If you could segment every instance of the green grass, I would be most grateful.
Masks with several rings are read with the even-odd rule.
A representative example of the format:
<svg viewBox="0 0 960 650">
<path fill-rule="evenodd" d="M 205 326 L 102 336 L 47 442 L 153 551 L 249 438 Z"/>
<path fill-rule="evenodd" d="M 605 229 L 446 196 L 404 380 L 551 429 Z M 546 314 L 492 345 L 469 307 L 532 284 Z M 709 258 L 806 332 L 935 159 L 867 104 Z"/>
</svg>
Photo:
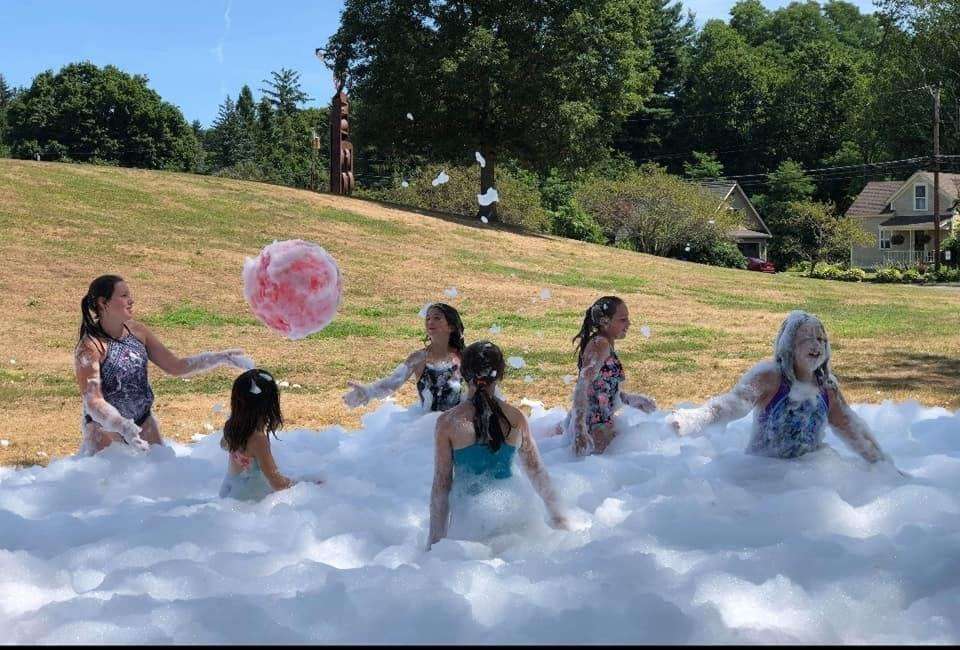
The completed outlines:
<svg viewBox="0 0 960 650">
<path fill-rule="evenodd" d="M 199 327 L 217 327 L 229 325 L 253 325 L 257 323 L 255 319 L 248 317 L 233 316 L 216 313 L 205 308 L 187 303 L 176 306 L 165 307 L 160 313 L 147 315 L 142 319 L 146 324 L 156 327 L 195 329 Z"/>
</svg>

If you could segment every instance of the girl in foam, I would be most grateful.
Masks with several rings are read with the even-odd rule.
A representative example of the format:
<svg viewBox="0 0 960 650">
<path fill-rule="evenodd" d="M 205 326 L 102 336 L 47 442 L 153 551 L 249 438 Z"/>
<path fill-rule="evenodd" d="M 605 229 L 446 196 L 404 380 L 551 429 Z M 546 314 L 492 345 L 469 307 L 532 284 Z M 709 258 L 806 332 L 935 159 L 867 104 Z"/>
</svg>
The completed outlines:
<svg viewBox="0 0 960 650">
<path fill-rule="evenodd" d="M 273 492 L 288 488 L 297 483 L 280 473 L 272 455 L 269 434 L 276 436 L 276 431 L 284 426 L 280 409 L 278 388 L 271 373 L 260 369 L 252 369 L 243 373 L 234 381 L 231 397 L 231 413 L 224 426 L 221 447 L 229 452 L 228 469 L 219 493 L 219 497 L 229 497 L 241 500 L 259 500 Z"/>
<path fill-rule="evenodd" d="M 509 496 L 509 491 L 496 489 L 513 475 L 514 457 L 518 452 L 524 471 L 548 510 L 552 526 L 565 529 L 569 527 L 529 429 L 527 420 L 520 410 L 496 396 L 496 387 L 505 370 L 504 358 L 499 348 L 489 341 L 479 341 L 464 350 L 462 372 L 468 387 L 467 400 L 441 415 L 437 422 L 435 436 L 435 471 L 430 504 L 430 528 L 427 548 L 447 536 L 449 524 L 468 524 L 472 522 L 459 522 L 456 515 L 451 517 L 451 491 L 455 505 L 467 506 L 460 512 L 469 512 L 469 502 L 480 501 L 492 494 L 495 500 Z M 510 506 L 503 502 L 494 504 L 490 510 L 502 512 Z M 465 530 L 468 526 L 457 526 Z"/>
<path fill-rule="evenodd" d="M 573 404 L 565 422 L 556 430 L 572 439 L 574 450 L 577 456 L 603 452 L 616 435 L 613 418 L 615 412 L 623 403 L 651 414 L 657 408 L 654 399 L 646 395 L 627 393 L 620 388 L 626 376 L 614 348 L 615 341 L 625 337 L 630 325 L 629 312 L 623 300 L 615 296 L 604 296 L 597 300 L 586 311 L 580 332 L 572 339 L 575 343 L 579 340 L 577 361 L 579 373 L 573 396 Z"/>
<path fill-rule="evenodd" d="M 118 440 L 144 450 L 151 444 L 162 444 L 158 421 L 151 413 L 154 397 L 147 375 L 148 359 L 167 373 L 176 376 L 187 376 L 210 370 L 222 365 L 230 365 L 242 369 L 253 367 L 253 362 L 238 349 L 205 353 L 181 359 L 164 346 L 147 327 L 133 319 L 134 302 L 130 288 L 120 276 L 105 275 L 94 279 L 81 302 L 82 320 L 75 352 L 75 373 L 83 400 L 82 440 L 79 455 L 92 455 Z"/>
<path fill-rule="evenodd" d="M 871 463 L 888 459 L 862 419 L 853 412 L 845 401 L 830 365 L 831 350 L 824 327 L 817 317 L 802 311 L 792 311 L 783 323 L 775 341 L 773 359 L 760 362 L 744 375 L 729 393 L 715 397 L 699 408 L 676 410 L 667 417 L 666 422 L 680 436 L 696 433 L 713 423 L 726 423 L 743 417 L 754 409 L 753 433 L 747 448 L 747 453 L 780 458 L 795 458 L 822 447 L 827 421 L 849 447 Z"/>
<path fill-rule="evenodd" d="M 397 391 L 411 375 L 418 376 L 417 387 L 423 409 L 431 411 L 445 411 L 459 404 L 462 396 L 460 368 L 461 354 L 464 348 L 464 329 L 459 313 L 452 306 L 442 303 L 434 303 L 427 309 L 425 317 L 426 347 L 413 353 L 388 376 L 369 384 L 363 384 L 350 381 L 351 390 L 343 396 L 344 402 L 351 408 L 365 405 L 371 400 L 385 397 Z"/>
</svg>

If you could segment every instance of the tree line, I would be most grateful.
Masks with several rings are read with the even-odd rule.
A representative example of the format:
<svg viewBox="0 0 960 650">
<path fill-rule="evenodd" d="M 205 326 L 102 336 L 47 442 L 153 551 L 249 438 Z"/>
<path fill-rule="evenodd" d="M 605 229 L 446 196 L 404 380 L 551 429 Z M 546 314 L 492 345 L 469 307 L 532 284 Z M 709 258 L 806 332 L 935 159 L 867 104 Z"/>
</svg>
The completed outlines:
<svg viewBox="0 0 960 650">
<path fill-rule="evenodd" d="M 534 3 L 506 3 L 501 0 L 346 0 L 339 28 L 325 48 L 328 63 L 348 81 L 359 187 L 401 201 L 400 184 L 434 165 L 469 168 L 479 151 L 486 164 L 471 171 L 481 193 L 503 176 L 538 191 L 537 228 L 644 249 L 650 237 L 624 239 L 622 218 L 614 228 L 584 197 L 596 195 L 585 184 L 616 180 L 627 196 L 624 178 L 657 186 L 663 173 L 692 179 L 733 178 L 746 189 L 776 237 L 771 253 L 782 266 L 801 260 L 814 241 L 796 232 L 816 233 L 826 257 L 840 257 L 850 232 L 838 217 L 868 180 L 906 177 L 931 153 L 931 86 L 942 85 L 942 151 L 949 154 L 960 150 L 960 9 L 955 0 L 881 0 L 872 15 L 843 0 L 797 2 L 771 11 L 758 0 L 739 0 L 726 20 L 709 20 L 698 30 L 691 12 L 671 0 L 546 0 Z M 321 185 L 327 176 L 327 110 L 302 107 L 309 98 L 296 72 L 282 69 L 260 84 L 258 101 L 248 85 L 224 101 L 211 128 L 187 124 L 180 112 L 148 88 L 146 77 L 77 62 L 37 76 L 28 89 L 9 89 L 0 76 L 0 146 L 10 155 L 213 173 L 304 187 L 311 183 L 312 164 L 319 160 Z M 323 139 L 317 159 L 310 146 L 313 131 Z M 692 246 L 680 242 L 668 254 L 682 255 Z"/>
</svg>

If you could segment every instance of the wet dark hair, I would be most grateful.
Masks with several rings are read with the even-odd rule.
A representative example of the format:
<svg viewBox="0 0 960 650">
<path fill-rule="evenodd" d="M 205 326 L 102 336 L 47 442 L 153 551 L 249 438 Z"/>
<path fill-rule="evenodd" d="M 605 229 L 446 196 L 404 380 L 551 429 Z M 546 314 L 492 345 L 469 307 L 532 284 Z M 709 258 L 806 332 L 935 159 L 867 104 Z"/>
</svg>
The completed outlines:
<svg viewBox="0 0 960 650">
<path fill-rule="evenodd" d="M 77 346 L 81 344 L 85 336 L 89 336 L 103 347 L 102 342 L 114 340 L 102 327 L 97 308 L 97 300 L 102 297 L 106 302 L 112 298 L 117 284 L 123 282 L 123 278 L 117 275 L 108 274 L 99 276 L 91 282 L 87 292 L 81 301 L 81 320 Z"/>
<path fill-rule="evenodd" d="M 464 380 L 476 387 L 472 401 L 475 409 L 474 426 L 477 442 L 487 444 L 492 451 L 496 452 L 504 442 L 511 428 L 510 421 L 503 412 L 497 400 L 488 389 L 503 377 L 505 366 L 504 357 L 499 347 L 489 341 L 478 341 L 467 347 L 463 352 L 461 366 L 461 374 Z"/>
<path fill-rule="evenodd" d="M 576 346 L 579 339 L 577 362 L 578 369 L 582 368 L 582 357 L 588 343 L 599 333 L 603 318 L 612 319 L 620 305 L 624 304 L 623 300 L 616 296 L 603 296 L 594 302 L 586 311 L 580 332 L 572 340 Z"/>
<path fill-rule="evenodd" d="M 224 446 L 229 451 L 243 450 L 251 436 L 259 430 L 263 430 L 276 436 L 276 431 L 284 426 L 279 403 L 279 392 L 275 381 L 269 371 L 255 368 L 240 374 L 233 383 L 231 398 L 231 413 L 224 426 L 223 432 Z"/>
<path fill-rule="evenodd" d="M 448 345 L 461 353 L 464 351 L 465 343 L 463 336 L 464 332 L 464 327 L 458 311 L 453 307 L 445 303 L 433 303 L 426 309 L 427 313 L 431 309 L 435 308 L 441 311 L 447 323 L 452 329 L 449 339 Z M 425 337 L 425 342 L 429 342 L 429 337 Z"/>
</svg>

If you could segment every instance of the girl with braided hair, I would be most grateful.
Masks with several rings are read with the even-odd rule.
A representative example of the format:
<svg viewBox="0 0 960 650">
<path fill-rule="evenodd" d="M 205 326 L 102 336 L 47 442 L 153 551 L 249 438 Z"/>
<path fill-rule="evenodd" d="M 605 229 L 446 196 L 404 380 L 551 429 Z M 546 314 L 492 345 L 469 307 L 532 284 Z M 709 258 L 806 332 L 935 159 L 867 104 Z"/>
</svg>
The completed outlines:
<svg viewBox="0 0 960 650">
<path fill-rule="evenodd" d="M 495 489 L 498 482 L 513 476 L 514 456 L 518 455 L 524 471 L 548 510 L 552 527 L 567 529 L 568 525 L 523 413 L 497 396 L 497 385 L 506 370 L 502 351 L 490 341 L 479 341 L 464 349 L 461 371 L 467 386 L 467 397 L 461 404 L 445 412 L 438 418 L 435 437 L 435 471 L 430 504 L 430 528 L 427 548 L 446 536 L 450 522 L 450 495 L 453 490 L 456 499 L 475 499 Z"/>
<path fill-rule="evenodd" d="M 576 455 L 586 455 L 603 452 L 616 435 L 613 420 L 614 413 L 623 403 L 649 413 L 656 410 L 655 400 L 647 395 L 627 393 L 620 388 L 626 376 L 614 348 L 615 341 L 625 337 L 630 326 L 629 313 L 623 300 L 615 296 L 604 296 L 595 301 L 586 311 L 580 332 L 572 340 L 578 344 L 578 377 L 573 396 L 573 404 L 565 422 L 559 426 L 556 433 L 570 436 Z"/>
<path fill-rule="evenodd" d="M 120 276 L 104 275 L 93 280 L 81 302 L 82 320 L 75 352 L 75 373 L 83 400 L 82 439 L 79 455 L 93 455 L 116 441 L 130 444 L 139 449 L 146 449 L 148 444 L 162 444 L 158 421 L 151 413 L 154 397 L 147 375 L 148 361 L 152 361 L 168 374 L 184 377 L 208 371 L 225 364 L 244 370 L 254 367 L 253 362 L 238 349 L 203 353 L 182 359 L 166 348 L 149 328 L 133 319 L 133 297 L 129 286 Z"/>
<path fill-rule="evenodd" d="M 431 411 L 446 411 L 460 403 L 462 395 L 460 368 L 460 355 L 464 348 L 464 327 L 458 311 L 446 303 L 434 303 L 427 309 L 425 319 L 426 345 L 423 349 L 415 351 L 388 376 L 368 384 L 351 381 L 347 382 L 351 389 L 342 398 L 349 408 L 366 405 L 369 401 L 386 397 L 394 393 L 412 376 L 417 376 L 417 390 L 424 408 Z"/>
</svg>

